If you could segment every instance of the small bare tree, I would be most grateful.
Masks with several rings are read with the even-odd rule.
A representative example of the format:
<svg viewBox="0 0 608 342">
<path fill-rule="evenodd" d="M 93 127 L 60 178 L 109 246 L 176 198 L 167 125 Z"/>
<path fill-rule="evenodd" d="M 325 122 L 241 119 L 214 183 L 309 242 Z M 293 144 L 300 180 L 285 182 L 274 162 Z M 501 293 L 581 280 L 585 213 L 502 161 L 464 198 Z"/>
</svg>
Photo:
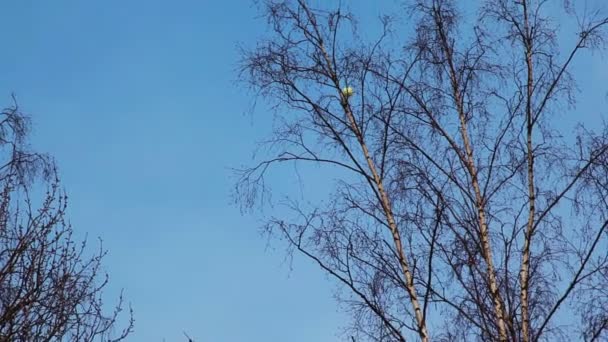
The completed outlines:
<svg viewBox="0 0 608 342">
<path fill-rule="evenodd" d="M 75 241 L 72 237 L 73 231 L 66 219 L 67 196 L 60 189 L 56 170 L 51 159 L 44 155 L 28 151 L 27 146 L 28 120 L 15 105 L 2 111 L 0 115 L 0 154 L 2 159 L 0 170 L 0 341 L 20 341 L 25 342 L 54 341 L 122 341 L 132 330 L 133 324 L 132 311 L 125 329 L 115 332 L 115 324 L 122 309 L 122 295 L 116 306 L 109 313 L 102 300 L 102 292 L 108 280 L 101 269 L 101 262 L 105 252 L 102 247 L 92 255 L 86 248 L 86 242 Z M 46 192 L 39 190 L 46 186 Z"/>
<path fill-rule="evenodd" d="M 381 33 L 377 40 L 367 44 L 356 32 L 353 15 L 340 8 L 333 10 L 313 8 L 305 0 L 265 1 L 263 5 L 272 36 L 243 52 L 242 77 L 258 95 L 271 102 L 278 115 L 276 132 L 266 145 L 274 156 L 240 172 L 235 194 L 246 208 L 265 200 L 265 176 L 272 164 L 308 163 L 336 169 L 339 177 L 331 196 L 321 203 L 304 203 L 286 195 L 283 202 L 295 215 L 268 219 L 267 233 L 285 239 L 289 247 L 314 261 L 344 288 L 339 297 L 352 313 L 351 340 L 388 341 L 528 341 L 600 340 L 608 337 L 608 129 L 604 126 L 582 122 L 570 128 L 558 123 L 563 115 L 576 115 L 573 62 L 580 53 L 603 47 L 607 18 L 594 11 L 579 15 L 571 4 L 539 0 L 496 0 L 481 2 L 442 0 L 413 0 L 406 3 L 406 15 L 381 18 Z M 559 30 L 557 14 L 563 8 L 562 17 L 578 18 L 579 29 L 572 46 L 563 50 L 561 37 L 572 38 Z M 461 10 L 464 5 L 478 9 L 475 19 Z M 413 29 L 409 36 L 401 36 L 404 21 Z"/>
</svg>

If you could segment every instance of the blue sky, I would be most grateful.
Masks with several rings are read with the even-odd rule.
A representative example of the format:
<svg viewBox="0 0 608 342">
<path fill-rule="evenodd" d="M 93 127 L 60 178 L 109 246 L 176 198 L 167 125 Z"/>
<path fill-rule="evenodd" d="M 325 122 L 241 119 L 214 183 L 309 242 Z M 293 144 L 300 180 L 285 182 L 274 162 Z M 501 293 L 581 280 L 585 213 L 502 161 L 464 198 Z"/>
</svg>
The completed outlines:
<svg viewBox="0 0 608 342">
<path fill-rule="evenodd" d="M 235 86 L 236 42 L 251 42 L 264 29 L 249 1 L 82 1 L 78 0 L 34 1 L 4 1 L 0 5 L 3 51 L 0 55 L 0 104 L 10 105 L 10 92 L 15 93 L 23 110 L 33 117 L 33 147 L 52 154 L 59 163 L 63 184 L 70 197 L 69 217 L 77 232 L 102 237 L 109 254 L 104 263 L 111 277 L 110 297 L 122 287 L 136 314 L 136 329 L 129 341 L 184 341 L 183 330 L 199 341 L 334 341 L 341 321 L 332 299 L 331 289 L 323 275 L 310 265 L 297 261 L 291 274 L 281 251 L 266 250 L 266 241 L 258 235 L 256 216 L 242 216 L 228 198 L 233 183 L 228 168 L 250 162 L 254 143 L 269 132 L 269 115 L 245 115 L 252 98 Z"/>
<path fill-rule="evenodd" d="M 246 115 L 252 98 L 234 83 L 238 41 L 250 45 L 265 29 L 250 1 L 188 1 L 122 0 L 91 1 L 71 0 L 39 1 L 25 0 L 0 2 L 0 28 L 3 50 L 0 57 L 0 105 L 9 105 L 11 92 L 15 93 L 23 110 L 33 116 L 33 146 L 54 156 L 59 165 L 63 183 L 70 197 L 69 217 L 78 234 L 102 237 L 109 252 L 105 265 L 112 279 L 108 295 L 115 296 L 121 287 L 135 309 L 136 329 L 129 341 L 182 341 L 184 330 L 198 341 L 334 341 L 344 320 L 334 304 L 330 284 L 313 265 L 296 258 L 293 272 L 283 260 L 282 249 L 269 250 L 256 229 L 258 216 L 242 216 L 228 197 L 234 181 L 228 169 L 251 161 L 254 143 L 268 134 L 272 119 L 260 108 L 252 115 Z M 599 54 L 576 67 L 589 72 L 584 81 L 603 83 L 608 75 Z M 605 106 L 605 87 L 592 90 L 595 102 L 581 101 L 586 108 Z M 352 4 L 372 17 L 381 11 L 366 1 Z M 279 180 L 291 181 L 291 174 L 281 174 Z"/>
</svg>

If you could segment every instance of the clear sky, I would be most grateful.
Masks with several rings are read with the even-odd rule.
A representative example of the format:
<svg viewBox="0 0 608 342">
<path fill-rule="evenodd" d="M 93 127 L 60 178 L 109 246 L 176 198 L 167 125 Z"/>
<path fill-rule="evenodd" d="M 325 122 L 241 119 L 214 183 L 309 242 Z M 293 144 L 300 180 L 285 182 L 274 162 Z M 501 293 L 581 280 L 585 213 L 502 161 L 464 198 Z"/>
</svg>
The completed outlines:
<svg viewBox="0 0 608 342">
<path fill-rule="evenodd" d="M 37 149 L 54 155 L 59 165 L 63 183 L 70 197 L 69 218 L 77 232 L 102 237 L 109 254 L 104 263 L 111 277 L 111 297 L 122 287 L 135 312 L 136 329 L 129 341 L 184 341 L 183 330 L 198 341 L 334 341 L 340 321 L 332 299 L 331 289 L 323 275 L 310 265 L 296 262 L 293 273 L 283 261 L 283 251 L 270 252 L 257 230 L 256 217 L 241 216 L 237 207 L 231 205 L 229 194 L 233 183 L 228 168 L 251 162 L 254 143 L 269 131 L 269 115 L 245 115 L 252 98 L 234 85 L 238 42 L 251 43 L 263 29 L 263 22 L 255 19 L 257 9 L 248 1 L 188 1 L 122 0 L 88 1 L 77 0 L 33 1 L 1 1 L 0 105 L 9 106 L 11 91 L 17 95 L 20 105 L 33 119 L 33 144 Z"/>
<path fill-rule="evenodd" d="M 110 300 L 121 287 L 135 310 L 136 328 L 129 341 L 184 341 L 183 330 L 198 341 L 264 341 L 317 342 L 334 341 L 345 318 L 337 312 L 329 283 L 313 265 L 296 258 L 293 272 L 283 260 L 283 251 L 266 249 L 266 241 L 257 233 L 257 216 L 242 216 L 228 197 L 233 183 L 228 168 L 251 162 L 254 142 L 268 134 L 271 118 L 261 110 L 246 116 L 252 98 L 235 85 L 236 43 L 252 44 L 265 29 L 251 1 L 169 0 L 42 1 L 23 0 L 0 2 L 2 49 L 0 56 L 0 106 L 10 105 L 10 92 L 15 93 L 23 110 L 33 116 L 33 146 L 54 156 L 59 164 L 63 184 L 70 197 L 69 217 L 77 233 L 102 238 L 110 253 L 104 263 L 111 277 Z M 595 57 L 583 68 L 595 68 L 588 81 L 603 82 L 608 78 L 600 55 Z M 605 98 L 600 95 L 601 102 L 583 103 L 583 107 L 606 106 Z M 366 3 L 365 13 L 372 16 L 381 11 Z"/>
</svg>

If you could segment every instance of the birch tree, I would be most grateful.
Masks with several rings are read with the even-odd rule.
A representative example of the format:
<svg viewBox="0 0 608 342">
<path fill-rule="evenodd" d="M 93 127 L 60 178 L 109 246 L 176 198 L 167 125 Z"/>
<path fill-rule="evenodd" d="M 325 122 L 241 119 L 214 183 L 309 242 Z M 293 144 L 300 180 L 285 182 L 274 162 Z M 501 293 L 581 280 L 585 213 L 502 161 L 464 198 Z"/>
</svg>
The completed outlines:
<svg viewBox="0 0 608 342">
<path fill-rule="evenodd" d="M 357 27 L 355 16 L 344 8 L 317 8 L 303 0 L 260 2 L 271 34 L 242 52 L 241 77 L 257 96 L 271 104 L 277 118 L 274 134 L 264 144 L 267 158 L 239 170 L 235 194 L 244 208 L 257 207 L 271 190 L 268 170 L 284 166 L 311 164 L 340 176 L 327 199 L 312 203 L 287 194 L 278 202 L 292 214 L 269 216 L 265 228 L 270 237 L 285 240 L 289 250 L 312 260 L 340 286 L 339 298 L 352 317 L 345 338 L 356 341 L 548 341 L 571 340 L 599 341 L 608 337 L 608 133 L 601 112 L 581 114 L 575 105 L 577 90 L 605 84 L 577 84 L 573 67 L 580 56 L 603 48 L 608 18 L 599 11 L 581 11 L 573 4 L 544 0 L 497 0 L 481 2 L 442 0 L 406 1 L 395 15 L 380 18 L 378 39 L 366 42 Z M 578 30 L 570 32 L 557 24 L 566 17 L 572 19 Z M 561 122 L 564 116 L 587 118 L 570 127 Z"/>
</svg>

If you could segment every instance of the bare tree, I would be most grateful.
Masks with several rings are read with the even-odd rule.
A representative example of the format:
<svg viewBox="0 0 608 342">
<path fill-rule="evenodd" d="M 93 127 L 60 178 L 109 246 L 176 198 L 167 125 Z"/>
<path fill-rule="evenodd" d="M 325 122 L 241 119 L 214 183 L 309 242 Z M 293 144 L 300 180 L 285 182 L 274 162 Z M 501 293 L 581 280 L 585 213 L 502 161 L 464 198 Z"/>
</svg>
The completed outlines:
<svg viewBox="0 0 608 342">
<path fill-rule="evenodd" d="M 126 327 L 117 333 L 115 326 L 123 307 L 122 294 L 115 308 L 105 306 L 102 300 L 102 292 L 108 280 L 101 268 L 101 262 L 106 252 L 101 246 L 97 252 L 86 249 L 86 241 L 78 242 L 72 238 L 73 231 L 66 219 L 67 196 L 60 188 L 56 170 L 52 160 L 47 156 L 29 151 L 27 143 L 29 121 L 15 105 L 2 111 L 0 115 L 0 154 L 2 159 L 0 171 L 0 341 L 119 341 L 124 339 L 133 329 L 132 311 L 127 317 Z"/>
<path fill-rule="evenodd" d="M 418 0 L 406 2 L 403 14 L 380 18 L 380 38 L 367 44 L 357 33 L 354 16 L 343 8 L 331 9 L 313 8 L 305 0 L 265 1 L 262 5 L 272 34 L 254 48 L 243 51 L 242 78 L 261 97 L 271 102 L 278 118 L 275 133 L 264 145 L 271 157 L 241 171 L 235 194 L 245 209 L 267 200 L 266 174 L 274 164 L 309 164 L 332 169 L 335 188 L 326 200 L 316 204 L 298 200 L 288 194 L 279 202 L 294 213 L 285 217 L 270 217 L 265 227 L 270 236 L 285 239 L 290 250 L 310 258 L 341 285 L 340 298 L 353 315 L 348 339 L 376 341 L 470 341 L 517 341 L 598 340 L 608 338 L 608 127 L 595 124 L 591 127 L 583 121 L 571 128 L 558 123 L 564 115 L 576 115 L 574 62 L 581 53 L 603 47 L 608 18 L 590 10 L 579 16 L 572 4 L 537 0 L 495 0 L 477 3 L 446 0 Z M 564 32 L 558 26 L 558 18 L 578 18 L 579 32 Z M 563 48 L 563 38 L 576 38 L 572 46 Z M 476 15 L 461 10 L 476 6 Z"/>
</svg>

